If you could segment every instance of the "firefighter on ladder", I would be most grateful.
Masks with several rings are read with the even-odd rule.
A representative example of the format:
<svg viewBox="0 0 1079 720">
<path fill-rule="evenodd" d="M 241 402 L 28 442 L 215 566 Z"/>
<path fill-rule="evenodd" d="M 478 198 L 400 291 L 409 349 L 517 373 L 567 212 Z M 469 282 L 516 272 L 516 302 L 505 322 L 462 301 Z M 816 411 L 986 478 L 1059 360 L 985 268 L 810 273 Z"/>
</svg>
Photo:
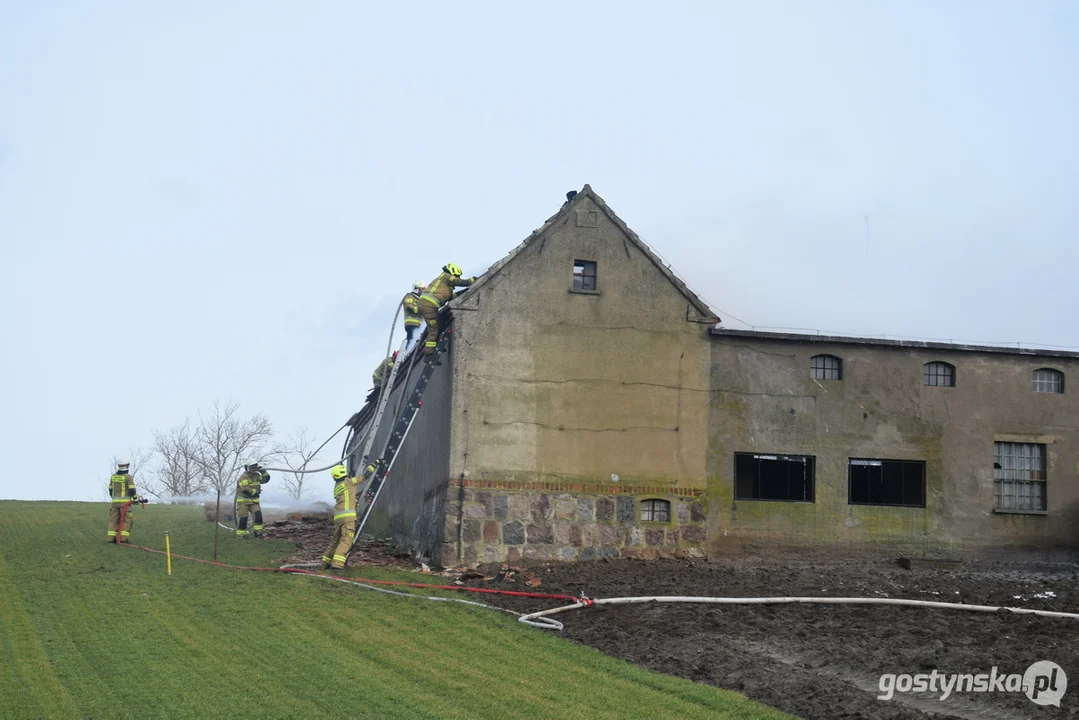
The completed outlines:
<svg viewBox="0 0 1079 720">
<path fill-rule="evenodd" d="M 376 390 L 381 386 L 396 362 L 399 353 L 395 350 L 393 354 L 382 361 L 372 374 L 373 386 Z"/>
<path fill-rule="evenodd" d="M 367 403 L 375 398 L 398 358 L 398 351 L 395 351 L 393 354 L 382 361 L 372 374 L 373 386 L 366 399 Z"/>
<path fill-rule="evenodd" d="M 261 468 L 256 460 L 243 465 L 245 470 L 238 479 L 235 500 L 237 511 L 237 521 L 236 536 L 243 538 L 249 535 L 247 528 L 249 515 L 253 521 L 252 530 L 255 538 L 261 537 L 263 529 L 263 517 L 260 505 L 261 486 L 269 481 L 270 477 L 269 473 Z"/>
<path fill-rule="evenodd" d="M 412 349 L 413 337 L 416 332 L 423 324 L 423 319 L 419 313 L 418 305 L 421 295 L 427 290 L 427 286 L 421 282 L 418 281 L 413 284 L 411 291 L 405 295 L 402 301 L 402 305 L 404 310 L 404 321 L 407 343 L 406 348 L 406 352 Z"/>
<path fill-rule="evenodd" d="M 128 542 L 133 523 L 133 519 L 130 512 L 131 504 L 137 501 L 137 494 L 133 476 L 129 473 L 130 463 L 127 459 L 118 462 L 116 473 L 111 476 L 109 486 L 111 502 L 108 535 L 110 543 L 117 542 Z"/>
<path fill-rule="evenodd" d="M 333 568 L 338 569 L 344 568 L 346 560 L 355 536 L 357 519 L 357 493 L 360 483 L 360 477 L 349 477 L 346 465 L 338 464 L 331 469 L 331 476 L 335 482 L 333 492 L 335 500 L 334 515 L 334 533 L 330 543 L 321 559 L 323 569 Z"/>
<path fill-rule="evenodd" d="M 453 288 L 458 287 L 469 287 L 476 281 L 475 277 L 462 279 L 462 269 L 454 263 L 449 263 L 443 267 L 443 273 L 429 284 L 426 291 L 421 294 L 418 304 L 419 313 L 425 320 L 427 327 L 427 335 L 424 347 L 424 355 L 432 355 L 436 348 L 442 325 L 439 314 L 439 308 L 453 297 Z"/>
</svg>

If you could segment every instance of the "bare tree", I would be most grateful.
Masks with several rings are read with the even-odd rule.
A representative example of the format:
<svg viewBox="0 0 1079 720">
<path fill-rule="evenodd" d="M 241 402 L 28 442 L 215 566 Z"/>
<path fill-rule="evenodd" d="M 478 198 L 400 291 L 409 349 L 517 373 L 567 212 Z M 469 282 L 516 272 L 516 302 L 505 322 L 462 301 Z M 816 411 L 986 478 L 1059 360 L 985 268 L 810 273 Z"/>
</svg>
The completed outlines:
<svg viewBox="0 0 1079 720">
<path fill-rule="evenodd" d="M 296 431 L 290 436 L 287 444 L 282 453 L 284 463 L 294 471 L 283 476 L 283 483 L 290 496 L 299 501 L 302 497 L 306 475 L 298 471 L 311 463 L 321 448 L 310 449 L 314 442 L 314 438 L 310 436 L 307 428 L 303 427 Z"/>
<path fill-rule="evenodd" d="M 273 431 L 272 424 L 263 414 L 259 413 L 245 420 L 241 417 L 238 404 L 230 401 L 226 404 L 215 401 L 211 412 L 204 416 L 200 413 L 200 422 L 194 433 L 196 450 L 195 462 L 207 484 L 217 495 L 215 515 L 219 523 L 221 495 L 226 493 L 235 482 L 244 464 L 248 462 L 260 462 L 277 452 L 267 447 L 272 439 Z M 218 523 L 215 527 L 215 561 L 217 556 Z"/>
<path fill-rule="evenodd" d="M 154 452 L 161 458 L 152 478 L 153 487 L 160 496 L 187 497 L 207 491 L 207 483 L 198 459 L 199 453 L 198 432 L 190 427 L 190 422 L 185 420 L 183 424 L 175 427 L 166 432 L 154 431 Z"/>
<path fill-rule="evenodd" d="M 274 453 L 267 446 L 272 439 L 273 431 L 272 424 L 263 414 L 259 413 L 245 420 L 241 417 L 238 403 L 223 404 L 216 400 L 212 409 L 205 417 L 200 413 L 200 423 L 194 434 L 196 450 L 195 460 L 209 488 L 221 494 L 230 489 L 242 470 L 244 462 L 260 462 Z"/>
</svg>

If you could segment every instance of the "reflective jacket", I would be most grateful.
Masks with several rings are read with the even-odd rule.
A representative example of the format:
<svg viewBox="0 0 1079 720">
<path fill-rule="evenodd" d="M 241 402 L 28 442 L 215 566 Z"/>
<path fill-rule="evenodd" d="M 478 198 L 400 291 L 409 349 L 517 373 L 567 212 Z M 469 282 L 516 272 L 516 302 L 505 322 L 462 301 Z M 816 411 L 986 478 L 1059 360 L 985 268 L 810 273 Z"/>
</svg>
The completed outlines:
<svg viewBox="0 0 1079 720">
<path fill-rule="evenodd" d="M 133 501 L 137 495 L 133 476 L 126 473 L 117 473 L 110 478 L 109 489 L 111 499 L 113 503 L 127 503 Z"/>
<path fill-rule="evenodd" d="M 453 297 L 453 287 L 469 287 L 475 280 L 475 278 L 464 279 L 458 276 L 451 275 L 448 273 L 443 273 L 430 283 L 427 291 L 421 294 L 420 298 L 431 303 L 436 307 L 440 307 Z"/>
<path fill-rule="evenodd" d="M 235 498 L 237 503 L 258 503 L 261 491 L 261 485 L 265 482 L 268 475 L 265 471 L 255 470 L 257 471 L 245 471 L 238 479 Z"/>
<path fill-rule="evenodd" d="M 357 494 L 360 484 L 360 477 L 346 477 L 336 482 L 333 490 L 335 499 L 334 516 L 334 524 L 343 524 L 350 520 L 355 520 L 357 516 Z"/>
<path fill-rule="evenodd" d="M 391 356 L 382 362 L 375 370 L 372 376 L 374 385 L 376 387 L 380 387 L 394 362 Z"/>
<path fill-rule="evenodd" d="M 406 327 L 417 327 L 423 324 L 422 318 L 419 316 L 418 303 L 421 294 L 414 292 L 408 292 L 402 301 L 404 309 L 404 323 Z"/>
</svg>

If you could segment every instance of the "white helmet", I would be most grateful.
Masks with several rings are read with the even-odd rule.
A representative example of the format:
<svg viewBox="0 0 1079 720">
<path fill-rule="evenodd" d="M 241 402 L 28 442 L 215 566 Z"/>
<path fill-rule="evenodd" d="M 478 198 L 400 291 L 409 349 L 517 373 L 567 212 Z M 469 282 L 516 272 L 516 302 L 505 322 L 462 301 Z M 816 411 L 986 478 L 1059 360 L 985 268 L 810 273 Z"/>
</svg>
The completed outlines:
<svg viewBox="0 0 1079 720">
<path fill-rule="evenodd" d="M 413 283 L 413 290 L 418 291 L 422 291 L 425 286 L 425 283 L 421 281 L 417 281 Z"/>
<path fill-rule="evenodd" d="M 123 458 L 117 461 L 117 466 L 122 468 L 130 466 L 130 460 L 126 458 Z"/>
</svg>

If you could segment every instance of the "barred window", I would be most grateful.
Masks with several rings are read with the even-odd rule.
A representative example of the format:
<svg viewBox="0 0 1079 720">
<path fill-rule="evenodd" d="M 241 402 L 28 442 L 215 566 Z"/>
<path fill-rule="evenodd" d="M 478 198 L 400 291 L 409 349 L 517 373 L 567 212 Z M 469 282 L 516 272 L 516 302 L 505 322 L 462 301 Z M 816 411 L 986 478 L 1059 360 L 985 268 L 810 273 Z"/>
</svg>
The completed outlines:
<svg viewBox="0 0 1079 720">
<path fill-rule="evenodd" d="M 781 501 L 814 502 L 815 478 L 815 458 L 811 456 L 766 455 L 746 453 L 735 453 L 735 499 L 744 500 L 772 500 Z"/>
<path fill-rule="evenodd" d="M 848 504 L 918 507 L 926 507 L 925 491 L 926 465 L 924 461 L 885 460 L 850 458 L 848 468 Z"/>
<path fill-rule="evenodd" d="M 665 522 L 669 522 L 670 518 L 670 501 L 659 499 L 648 499 L 641 502 L 641 521 Z"/>
<path fill-rule="evenodd" d="M 1034 371 L 1033 378 L 1033 388 L 1035 392 L 1054 393 L 1060 394 L 1064 392 L 1064 373 L 1050 368 L 1043 368 Z"/>
<path fill-rule="evenodd" d="M 573 273 L 573 289 L 578 290 L 597 290 L 597 263 L 593 261 L 578 260 L 574 260 Z"/>
<path fill-rule="evenodd" d="M 811 358 L 811 377 L 815 379 L 832 380 L 842 380 L 842 359 L 831 355 L 816 355 Z"/>
<path fill-rule="evenodd" d="M 924 384 L 928 386 L 936 386 L 955 387 L 955 366 L 945 362 L 936 361 L 924 364 L 923 369 L 923 374 Z"/>
<path fill-rule="evenodd" d="M 1005 442 L 994 442 L 994 467 L 995 509 L 1002 511 L 1047 511 L 1046 483 L 1047 479 L 1046 458 L 1046 448 L 1045 444 Z"/>
</svg>

